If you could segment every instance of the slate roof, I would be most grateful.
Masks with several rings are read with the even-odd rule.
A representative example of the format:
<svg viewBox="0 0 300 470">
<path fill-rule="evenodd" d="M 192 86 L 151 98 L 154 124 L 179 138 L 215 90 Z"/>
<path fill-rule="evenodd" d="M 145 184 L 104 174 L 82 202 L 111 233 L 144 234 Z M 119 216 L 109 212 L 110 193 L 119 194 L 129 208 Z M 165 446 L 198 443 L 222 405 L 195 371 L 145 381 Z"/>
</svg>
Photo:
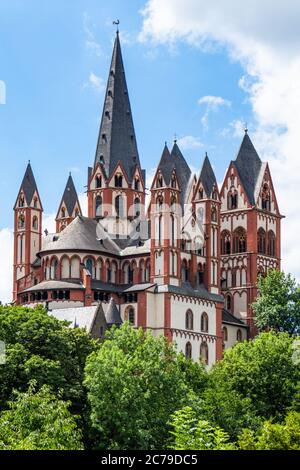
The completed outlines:
<svg viewBox="0 0 300 470">
<path fill-rule="evenodd" d="M 84 328 L 87 332 L 91 332 L 95 318 L 98 312 L 101 308 L 103 313 L 102 305 L 100 304 L 96 306 L 86 307 L 79 307 L 49 310 L 49 314 L 55 317 L 56 319 L 70 322 L 70 328 Z"/>
<path fill-rule="evenodd" d="M 75 250 L 80 251 L 106 251 L 106 252 L 118 254 L 119 250 L 116 244 L 108 236 L 104 229 L 101 232 L 101 224 L 98 225 L 96 220 L 79 215 L 63 231 L 58 234 L 52 235 L 48 235 L 43 241 L 43 245 L 42 252 L 49 251 Z M 102 238 L 103 243 L 99 242 Z"/>
<path fill-rule="evenodd" d="M 67 182 L 62 198 L 61 202 L 60 207 L 64 204 L 70 217 L 72 216 L 76 203 L 78 203 L 78 206 L 81 214 L 81 210 L 80 206 L 76 189 L 71 174 L 70 174 L 68 178 Z M 59 215 L 58 213 L 57 218 Z"/>
<path fill-rule="evenodd" d="M 27 289 L 26 289 L 22 292 L 32 292 L 42 290 L 55 290 L 60 289 L 64 290 L 69 289 L 84 289 L 84 285 L 80 282 L 72 281 L 73 282 L 54 280 L 47 280 L 49 281 L 44 281 Z"/>
<path fill-rule="evenodd" d="M 204 286 L 198 286 L 195 290 L 189 283 L 185 283 L 181 286 L 167 285 L 157 286 L 157 292 L 168 292 L 176 294 L 199 298 L 212 301 L 213 302 L 219 302 L 224 303 L 224 297 L 220 295 L 208 292 Z"/>
<path fill-rule="evenodd" d="M 259 176 L 261 170 L 262 162 L 247 132 L 246 131 L 237 157 L 234 163 L 236 167 L 247 196 L 249 200 L 250 204 L 254 205 L 256 203 L 255 198 L 255 191 L 257 180 Z"/>
<path fill-rule="evenodd" d="M 131 181 L 136 165 L 140 165 L 137 145 L 132 115 L 125 74 L 120 44 L 119 35 L 117 34 L 115 41 L 106 92 L 95 158 L 95 167 L 98 162 L 103 163 L 107 175 L 110 176 L 120 160 L 126 173 L 128 180 Z"/>
<path fill-rule="evenodd" d="M 215 175 L 209 159 L 207 155 L 206 155 L 203 162 L 201 170 L 199 179 L 201 182 L 208 198 L 210 198 L 212 194 L 212 190 L 214 185 L 218 186 L 217 185 L 217 183 Z"/>
<path fill-rule="evenodd" d="M 246 328 L 248 328 L 246 324 L 244 322 L 233 315 L 225 309 L 223 309 L 222 312 L 222 323 L 230 324 Z"/>
<path fill-rule="evenodd" d="M 26 202 L 28 206 L 31 204 L 33 197 L 35 192 L 39 192 L 38 191 L 34 175 L 32 169 L 31 165 L 29 162 L 28 164 L 22 181 L 19 192 L 23 191 Z"/>
<path fill-rule="evenodd" d="M 117 307 L 113 298 L 111 298 L 105 315 L 107 324 L 109 326 L 114 324 L 119 325 L 123 324 L 122 323 L 122 321 L 119 310 Z"/>
</svg>

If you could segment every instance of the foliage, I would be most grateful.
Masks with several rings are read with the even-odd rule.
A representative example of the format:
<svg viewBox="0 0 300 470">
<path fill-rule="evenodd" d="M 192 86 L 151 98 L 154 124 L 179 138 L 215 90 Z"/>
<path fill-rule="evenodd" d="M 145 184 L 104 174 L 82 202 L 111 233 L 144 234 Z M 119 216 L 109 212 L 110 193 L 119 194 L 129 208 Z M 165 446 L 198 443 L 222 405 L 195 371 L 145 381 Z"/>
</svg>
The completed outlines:
<svg viewBox="0 0 300 470">
<path fill-rule="evenodd" d="M 258 328 L 262 330 L 266 330 L 273 329 L 277 331 L 293 334 L 300 334 L 300 288 L 290 274 L 286 275 L 278 270 L 270 270 L 265 278 L 260 277 L 258 283 L 260 294 L 256 301 L 251 305 L 256 316 L 255 321 Z"/>
<path fill-rule="evenodd" d="M 0 380 L 1 384 L 0 395 L 0 404 L 5 408 L 7 400 L 11 397 L 12 389 L 26 391 L 29 383 L 33 378 L 39 387 L 46 383 L 55 391 L 62 389 L 64 399 L 72 401 L 73 407 L 80 409 L 85 401 L 85 393 L 82 383 L 86 357 L 97 347 L 95 343 L 84 330 L 67 328 L 68 323 L 57 320 L 40 307 L 34 310 L 22 307 L 0 307 L 0 339 L 6 343 L 6 364 L 0 367 Z"/>
<path fill-rule="evenodd" d="M 299 367 L 293 360 L 293 338 L 286 333 L 270 333 L 262 333 L 253 340 L 247 342 L 239 343 L 232 348 L 226 351 L 223 360 L 214 366 L 211 373 L 210 382 L 212 397 L 217 396 L 225 398 L 226 393 L 236 392 L 243 399 L 250 399 L 255 414 L 266 419 L 273 417 L 278 420 L 283 419 L 297 394 L 297 385 L 299 381 Z"/>
<path fill-rule="evenodd" d="M 300 450 L 300 413 L 294 412 L 290 412 L 287 416 L 282 424 L 276 423 L 275 424 L 270 421 L 266 421 L 258 433 L 256 433 L 246 428 L 239 437 L 238 442 L 239 448 L 242 450 Z"/>
<path fill-rule="evenodd" d="M 229 435 L 219 427 L 214 427 L 207 421 L 197 419 L 196 414 L 191 407 L 185 407 L 180 410 L 175 412 L 172 417 L 171 424 L 174 429 L 171 433 L 175 440 L 174 445 L 170 448 L 177 450 L 235 450 L 235 445 L 229 442 Z"/>
<path fill-rule="evenodd" d="M 114 328 L 107 332 L 106 340 L 101 346 L 99 351 L 92 354 L 87 360 L 85 384 L 88 389 L 88 396 L 91 408 L 91 421 L 93 426 L 99 433 L 99 440 L 98 447 L 113 449 L 165 449 L 169 435 L 168 419 L 172 413 L 183 406 L 188 392 L 188 387 L 173 345 L 169 344 L 164 337 L 155 338 L 151 333 L 133 329 L 126 321 L 119 330 Z"/>
<path fill-rule="evenodd" d="M 16 397 L 14 401 L 9 402 L 9 410 L 3 411 L 0 415 L 0 450 L 79 450 L 83 448 L 81 441 L 81 434 L 77 426 L 75 418 L 68 410 L 69 403 L 61 400 L 51 393 L 49 387 L 43 386 L 37 393 L 32 383 L 26 393 L 15 392 Z"/>
</svg>

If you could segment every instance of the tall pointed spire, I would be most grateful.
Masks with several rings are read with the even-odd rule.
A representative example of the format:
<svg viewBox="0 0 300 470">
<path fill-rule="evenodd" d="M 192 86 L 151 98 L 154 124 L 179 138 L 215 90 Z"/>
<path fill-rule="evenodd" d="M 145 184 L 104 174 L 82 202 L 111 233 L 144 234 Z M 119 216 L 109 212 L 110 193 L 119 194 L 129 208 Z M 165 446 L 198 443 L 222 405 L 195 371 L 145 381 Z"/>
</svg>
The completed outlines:
<svg viewBox="0 0 300 470">
<path fill-rule="evenodd" d="M 35 179 L 30 162 L 29 162 L 26 169 L 20 188 L 19 193 L 23 192 L 27 206 L 31 205 L 34 194 L 38 191 Z"/>
<path fill-rule="evenodd" d="M 107 176 L 110 176 L 120 160 L 130 182 L 131 181 L 135 167 L 140 164 L 131 109 L 126 80 L 118 32 L 115 40 L 110 70 L 108 80 L 104 105 L 97 146 L 95 160 L 95 167 L 98 162 L 103 163 Z"/>
<path fill-rule="evenodd" d="M 200 173 L 199 180 L 201 182 L 207 197 L 207 198 L 211 198 L 212 192 L 214 185 L 218 187 L 216 178 L 207 153 L 206 153 Z"/>
<path fill-rule="evenodd" d="M 61 231 L 62 227 L 65 228 L 65 226 L 70 224 L 74 219 L 78 215 L 82 215 L 82 213 L 77 193 L 72 177 L 70 172 L 67 182 L 61 201 L 56 218 L 57 232 Z"/>
<path fill-rule="evenodd" d="M 251 204 L 255 204 L 255 200 L 254 196 L 257 179 L 261 170 L 262 162 L 249 136 L 248 131 L 245 130 L 245 134 L 235 162 L 234 162 L 238 172 L 240 178 L 246 192 L 248 198 Z"/>
</svg>

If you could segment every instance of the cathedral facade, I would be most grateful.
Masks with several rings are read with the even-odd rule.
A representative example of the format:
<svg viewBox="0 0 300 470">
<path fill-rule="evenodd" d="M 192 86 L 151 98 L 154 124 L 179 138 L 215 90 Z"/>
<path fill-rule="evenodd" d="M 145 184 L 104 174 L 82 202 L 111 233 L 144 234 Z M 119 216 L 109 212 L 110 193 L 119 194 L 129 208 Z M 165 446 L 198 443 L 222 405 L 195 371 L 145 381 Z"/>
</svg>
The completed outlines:
<svg viewBox="0 0 300 470">
<path fill-rule="evenodd" d="M 146 201 L 146 174 L 140 163 L 119 38 L 117 33 L 108 79 L 100 128 L 93 166 L 88 168 L 87 186 L 88 214 L 83 216 L 72 176 L 69 176 L 56 216 L 56 233 L 42 233 L 43 207 L 31 165 L 28 164 L 14 207 L 14 274 L 13 297 L 16 304 L 32 306 L 43 303 L 53 315 L 70 320 L 73 326 L 88 325 L 95 336 L 102 337 L 106 327 L 128 320 L 133 326 L 151 330 L 154 335 L 163 334 L 190 358 L 210 365 L 222 358 L 223 349 L 256 334 L 251 306 L 257 295 L 257 279 L 271 268 L 280 268 L 280 238 L 281 218 L 268 164 L 261 162 L 246 130 L 236 159 L 230 162 L 222 187 L 219 188 L 209 158 L 205 156 L 198 175 L 192 173 L 176 141 L 171 150 L 165 145 Z"/>
</svg>

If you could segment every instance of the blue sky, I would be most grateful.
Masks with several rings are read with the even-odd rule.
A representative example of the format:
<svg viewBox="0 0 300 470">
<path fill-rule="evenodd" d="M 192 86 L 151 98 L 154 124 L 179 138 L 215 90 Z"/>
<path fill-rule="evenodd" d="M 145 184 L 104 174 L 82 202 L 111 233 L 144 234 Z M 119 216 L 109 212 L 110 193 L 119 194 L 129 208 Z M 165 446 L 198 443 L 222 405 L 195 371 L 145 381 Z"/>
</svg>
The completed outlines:
<svg viewBox="0 0 300 470">
<path fill-rule="evenodd" d="M 31 160 L 46 214 L 53 214 L 57 209 L 69 171 L 72 171 L 78 192 L 83 193 L 86 182 L 87 168 L 93 161 L 103 101 L 102 85 L 106 83 L 115 32 L 112 21 L 119 17 L 123 55 L 142 165 L 150 172 L 158 163 L 165 139 L 171 144 L 175 132 L 179 138 L 191 136 L 197 140 L 183 146 L 183 153 L 190 164 L 198 170 L 205 151 L 209 152 L 218 180 L 221 180 L 230 159 L 235 157 L 241 138 L 230 133 L 230 123 L 238 120 L 251 121 L 251 110 L 244 91 L 237 85 L 243 73 L 240 64 L 229 60 L 223 47 L 204 53 L 185 43 L 178 44 L 176 48 L 139 41 L 138 35 L 142 28 L 143 19 L 140 12 L 146 3 L 142 1 L 63 0 L 40 1 L 34 0 L 2 0 L 0 4 L 0 79 L 6 83 L 6 105 L 0 106 L 0 147 L 1 169 L 0 227 L 12 227 L 13 217 L 12 209 L 27 162 Z M 208 95 L 220 97 L 230 102 L 210 112 L 206 126 L 201 121 L 206 112 L 207 104 L 198 105 L 198 99 Z M 89 80 L 94 76 L 94 86 Z"/>
</svg>

